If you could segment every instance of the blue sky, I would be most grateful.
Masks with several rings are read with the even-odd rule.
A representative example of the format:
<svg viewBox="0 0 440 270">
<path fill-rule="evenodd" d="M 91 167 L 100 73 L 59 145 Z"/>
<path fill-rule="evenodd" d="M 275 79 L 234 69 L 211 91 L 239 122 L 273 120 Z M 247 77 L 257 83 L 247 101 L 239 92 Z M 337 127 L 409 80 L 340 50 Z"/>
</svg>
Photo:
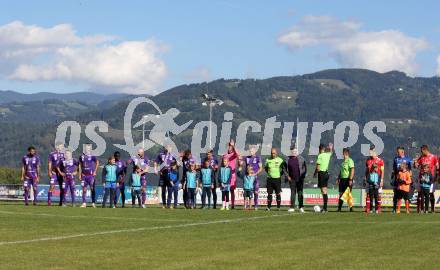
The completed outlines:
<svg viewBox="0 0 440 270">
<path fill-rule="evenodd" d="M 386 1 L 354 1 L 130 1 L 124 4 L 120 1 L 17 1 L 0 1 L 0 48 L 7 47 L 2 51 L 21 52 L 25 46 L 27 57 L 10 58 L 0 55 L 0 89 L 10 89 L 28 93 L 40 91 L 67 92 L 90 90 L 113 92 L 135 92 L 156 93 L 181 84 L 223 78 L 264 78 L 283 75 L 304 74 L 328 68 L 351 67 L 361 67 L 384 71 L 391 69 L 400 69 L 414 76 L 433 76 L 439 73 L 437 59 L 440 54 L 440 22 L 437 14 L 440 7 L 438 1 Z M 91 45 L 84 41 L 66 40 L 54 47 L 50 38 L 61 40 L 67 35 L 49 35 L 38 45 L 38 49 L 44 48 L 44 53 L 35 53 L 35 46 L 19 40 L 22 29 L 32 31 L 33 27 L 43 31 L 67 23 L 76 37 L 112 36 L 102 41 L 97 41 Z M 18 41 L 8 42 L 9 32 L 1 32 L 2 27 L 18 32 Z M 131 41 L 148 41 L 148 45 L 124 43 Z M 396 56 L 389 56 L 387 51 L 397 51 Z M 145 56 L 137 58 L 137 49 Z M 22 24 L 13 26 L 7 25 L 18 21 Z M 310 42 L 303 43 L 304 37 L 311 38 Z M 122 55 L 115 60 L 114 53 Z M 140 69 L 146 72 L 137 74 Z M 381 59 L 370 60 L 376 56 Z M 108 57 L 111 61 L 102 60 Z"/>
</svg>

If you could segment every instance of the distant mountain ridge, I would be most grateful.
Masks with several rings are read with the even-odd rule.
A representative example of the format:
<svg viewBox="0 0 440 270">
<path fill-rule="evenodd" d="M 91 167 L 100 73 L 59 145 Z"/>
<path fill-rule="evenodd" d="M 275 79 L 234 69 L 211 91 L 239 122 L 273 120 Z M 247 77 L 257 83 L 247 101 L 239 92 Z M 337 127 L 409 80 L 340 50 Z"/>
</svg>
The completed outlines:
<svg viewBox="0 0 440 270">
<path fill-rule="evenodd" d="M 104 101 L 109 100 L 113 100 L 121 98 L 128 95 L 124 94 L 111 94 L 107 95 L 91 92 L 85 92 L 63 93 L 65 94 L 46 92 L 41 92 L 29 94 L 20 93 L 15 91 L 9 90 L 0 90 L 0 104 L 4 104 L 14 102 L 23 102 L 42 101 L 52 99 L 67 101 L 77 101 L 82 102 L 88 104 L 97 104 Z"/>
</svg>

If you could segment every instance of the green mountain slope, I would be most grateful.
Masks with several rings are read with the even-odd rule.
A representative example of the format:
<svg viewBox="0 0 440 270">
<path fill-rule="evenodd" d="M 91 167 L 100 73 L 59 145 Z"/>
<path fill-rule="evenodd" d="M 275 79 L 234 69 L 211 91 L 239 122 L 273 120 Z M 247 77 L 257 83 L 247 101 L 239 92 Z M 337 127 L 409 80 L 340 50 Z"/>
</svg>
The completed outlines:
<svg viewBox="0 0 440 270">
<path fill-rule="evenodd" d="M 309 122 L 317 121 L 321 122 L 334 121 L 335 125 L 346 120 L 354 121 L 362 125 L 368 121 L 379 120 L 387 123 L 387 132 L 380 135 L 384 141 L 386 149 L 383 154 L 389 169 L 395 148 L 399 144 L 406 145 L 409 137 L 418 144 L 426 143 L 432 146 L 433 152 L 437 152 L 440 144 L 440 78 L 411 78 L 400 72 L 379 73 L 367 70 L 355 69 L 335 69 L 299 76 L 288 76 L 257 80 L 220 79 L 207 83 L 183 85 L 171 89 L 153 97 L 154 102 L 164 111 L 173 107 L 179 109 L 181 113 L 177 119 L 178 124 L 191 120 L 197 122 L 209 119 L 207 107 L 201 106 L 200 94 L 207 93 L 223 100 L 224 104 L 214 110 L 214 120 L 219 128 L 219 134 L 224 112 L 234 112 L 233 137 L 235 137 L 235 131 L 239 123 L 246 120 L 255 120 L 263 125 L 266 118 L 277 116 L 277 120 L 294 122 L 298 117 L 300 121 Z M 1 166 L 17 166 L 17 161 L 27 145 L 32 144 L 39 146 L 43 154 L 47 153 L 49 144 L 54 138 L 56 125 L 50 123 L 43 125 L 32 124 L 24 125 L 24 121 L 6 121 L 2 126 L 3 140 L 8 144 L 0 146 L 2 154 L 0 161 Z M 94 120 L 104 120 L 110 125 L 110 132 L 104 135 L 108 142 L 108 154 L 115 149 L 112 143 L 123 143 L 122 133 L 124 112 L 132 97 L 125 97 L 120 99 L 88 107 L 84 110 L 78 110 L 70 117 L 62 117 L 52 112 L 45 112 L 55 121 L 66 119 L 79 121 L 83 126 Z M 369 143 L 360 135 L 360 140 L 352 149 L 352 154 L 357 164 L 358 175 L 362 170 L 365 158 L 360 154 L 360 143 Z M 181 149 L 189 147 L 192 131 L 187 129 L 183 134 L 173 137 Z M 150 105 L 143 105 L 138 107 L 133 118 L 133 124 L 146 114 L 157 113 Z M 248 136 L 248 142 L 261 142 L 262 133 L 253 133 Z M 333 132 L 325 132 L 322 142 L 333 141 Z M 282 130 L 278 130 L 275 134 L 274 146 L 278 146 Z M 140 131 L 132 131 L 139 142 L 141 135 Z M 24 134 L 19 138 L 15 135 L 18 129 Z M 83 128 L 82 142 L 87 141 Z M 66 106 L 66 115 L 72 107 Z M 333 165 L 333 174 L 337 169 Z M 311 156 L 309 162 L 316 158 Z M 417 150 L 411 149 L 413 153 Z"/>
</svg>

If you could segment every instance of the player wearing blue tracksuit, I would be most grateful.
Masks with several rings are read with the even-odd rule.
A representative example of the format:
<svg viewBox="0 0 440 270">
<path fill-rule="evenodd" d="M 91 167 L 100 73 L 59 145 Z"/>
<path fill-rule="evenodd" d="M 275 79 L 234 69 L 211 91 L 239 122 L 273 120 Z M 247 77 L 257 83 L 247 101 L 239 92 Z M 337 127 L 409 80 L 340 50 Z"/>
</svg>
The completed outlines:
<svg viewBox="0 0 440 270">
<path fill-rule="evenodd" d="M 247 165 L 247 166 L 244 170 L 242 166 L 239 167 L 239 174 L 243 179 L 243 187 L 244 195 L 243 193 L 244 201 L 244 210 L 251 209 L 252 205 L 251 206 L 252 202 L 251 200 L 254 194 L 255 182 L 257 178 L 257 176 L 254 172 L 253 167 L 252 165 Z"/>
<path fill-rule="evenodd" d="M 188 196 L 188 200 L 187 204 L 188 208 L 194 209 L 196 205 L 196 193 L 198 185 L 198 177 L 195 164 L 191 164 L 189 168 L 186 172 L 186 179 L 184 184 L 185 186 L 184 187 L 187 191 Z"/>
<path fill-rule="evenodd" d="M 174 203 L 173 207 L 177 209 L 178 196 L 178 192 L 180 188 L 179 170 L 176 162 L 173 162 L 170 167 L 170 168 L 167 173 L 168 173 L 168 184 L 167 188 L 168 192 L 167 203 L 167 208 L 171 208 L 171 201 L 173 197 L 174 199 Z"/>
<path fill-rule="evenodd" d="M 189 171 L 191 165 L 196 163 L 194 158 L 193 158 L 190 150 L 185 150 L 182 159 L 182 177 L 181 182 L 182 186 L 185 186 L 186 180 L 186 175 L 187 171 Z M 186 208 L 190 208 L 191 207 L 188 202 L 189 199 L 188 194 L 188 190 L 185 188 L 183 188 L 183 201 Z"/>
<path fill-rule="evenodd" d="M 215 181 L 214 178 L 214 172 L 210 165 L 209 160 L 205 159 L 203 167 L 200 170 L 201 185 L 202 191 L 202 209 L 205 209 L 206 205 L 206 196 L 208 199 L 208 209 L 211 208 L 211 190 L 214 186 L 213 182 Z"/>
<path fill-rule="evenodd" d="M 221 210 L 229 210 L 229 197 L 230 187 L 232 175 L 232 170 L 230 166 L 229 165 L 229 160 L 227 159 L 223 159 L 222 165 L 218 171 L 218 178 L 219 186 L 221 190 L 222 194 L 222 206 Z"/>
<path fill-rule="evenodd" d="M 430 197 L 430 193 L 432 184 L 435 182 L 434 179 L 433 175 L 431 174 L 429 166 L 425 165 L 422 169 L 423 171 L 420 177 L 419 182 L 420 187 L 419 192 L 421 193 L 420 197 L 422 198 L 424 213 L 428 213 Z"/>
<path fill-rule="evenodd" d="M 374 163 L 372 166 L 372 171 L 369 173 L 367 181 L 368 186 L 367 186 L 370 199 L 370 212 L 373 212 L 373 208 L 376 213 L 378 213 L 379 209 L 379 203 L 378 199 L 379 199 L 380 178 L 378 171 L 378 169 L 379 169 Z"/>
<path fill-rule="evenodd" d="M 132 203 L 132 207 L 135 207 L 136 202 L 136 198 L 137 198 L 139 206 L 140 207 L 145 208 L 141 198 L 141 190 L 142 186 L 141 179 L 142 170 L 139 166 L 135 165 L 134 167 L 134 171 L 131 175 L 130 181 L 131 189 Z"/>
<path fill-rule="evenodd" d="M 104 189 L 104 194 L 103 198 L 102 207 L 105 209 L 107 200 L 110 196 L 110 208 L 115 208 L 114 204 L 114 200 L 116 192 L 117 184 L 117 167 L 115 164 L 115 159 L 113 156 L 108 159 L 108 164 L 104 166 L 102 173 L 102 177 L 105 190 Z"/>
</svg>

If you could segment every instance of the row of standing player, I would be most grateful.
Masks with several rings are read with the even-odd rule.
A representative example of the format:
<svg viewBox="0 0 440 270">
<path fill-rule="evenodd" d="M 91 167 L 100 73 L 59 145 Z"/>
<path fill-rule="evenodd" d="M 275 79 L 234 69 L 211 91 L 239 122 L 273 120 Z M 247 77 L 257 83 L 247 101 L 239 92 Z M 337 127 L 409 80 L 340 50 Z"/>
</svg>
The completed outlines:
<svg viewBox="0 0 440 270">
<path fill-rule="evenodd" d="M 250 197 L 254 197 L 254 206 L 258 207 L 258 196 L 253 196 L 259 189 L 258 175 L 262 170 L 261 158 L 255 154 L 255 148 L 250 149 L 251 154 L 243 161 L 234 146 L 235 142 L 231 141 L 228 146 L 228 152 L 221 157 L 223 166 L 227 162 L 227 172 L 221 168 L 212 151 L 208 152 L 203 166 L 196 166 L 196 162 L 189 151 L 185 151 L 179 158 L 173 157 L 172 150 L 168 145 L 154 160 L 154 173 L 159 175 L 159 185 L 162 191 L 161 195 L 163 207 L 170 207 L 170 199 L 179 187 L 183 187 L 185 207 L 189 208 L 193 207 L 195 200 L 191 195 L 195 193 L 187 181 L 188 172 L 190 180 L 194 179 L 190 173 L 199 172 L 195 179 L 200 178 L 200 183 L 196 180 L 196 188 L 202 189 L 202 198 L 208 197 L 208 207 L 211 207 L 211 193 L 213 198 L 213 207 L 216 208 L 216 195 L 217 177 L 223 177 L 223 182 L 219 182 L 223 199 L 229 201 L 229 190 L 231 195 L 231 207 L 234 207 L 235 200 L 234 191 L 236 187 L 237 161 L 241 166 L 245 162 L 252 167 L 249 175 L 243 172 L 243 177 L 250 180 L 246 181 L 248 189 L 248 204 L 250 204 Z M 95 207 L 96 198 L 95 189 L 97 172 L 99 165 L 99 161 L 96 156 L 92 155 L 92 145 L 85 145 L 83 153 L 78 160 L 74 159 L 71 151 L 64 149 L 64 145 L 57 143 L 54 151 L 49 154 L 48 161 L 48 174 L 50 185 L 48 193 L 48 205 L 51 205 L 53 193 L 58 183 L 60 193 L 59 206 L 65 205 L 69 190 L 73 206 L 75 202 L 75 178 L 79 175 L 82 188 L 82 207 L 86 207 L 86 200 L 87 188 L 91 191 L 92 206 Z M 125 181 L 127 169 L 131 164 L 133 172 L 129 177 L 131 186 L 134 179 L 140 178 L 140 188 L 132 187 L 133 203 L 139 192 L 141 200 L 140 206 L 144 207 L 146 198 L 147 175 L 150 162 L 143 149 L 139 149 L 137 155 L 125 162 L 121 160 L 120 153 L 116 152 L 103 169 L 102 178 L 105 192 L 110 187 L 109 193 L 111 206 L 121 198 L 123 207 L 125 200 Z M 25 194 L 25 202 L 27 206 L 31 187 L 34 192 L 33 204 L 36 204 L 37 187 L 40 177 L 40 159 L 33 146 L 28 148 L 28 152 L 22 159 L 22 178 Z M 173 173 L 172 165 L 183 164 L 183 172 L 182 185 L 173 185 L 174 181 L 180 178 Z M 113 181 L 109 167 L 115 165 L 116 169 L 116 180 L 114 184 L 109 184 Z M 207 178 L 211 179 L 209 191 Z M 225 200 L 224 209 L 228 208 Z"/>
<path fill-rule="evenodd" d="M 411 174 L 411 169 L 416 167 L 420 170 L 417 189 L 418 193 L 417 208 L 419 212 L 426 212 L 430 201 L 431 205 L 431 212 L 434 212 L 434 194 L 438 168 L 438 158 L 429 152 L 428 146 L 423 145 L 421 149 L 421 155 L 413 160 L 406 155 L 404 147 L 398 147 L 396 157 L 394 158 L 391 178 L 394 189 L 393 211 L 398 213 L 400 200 L 405 199 L 408 207 L 409 189 L 413 186 Z M 257 175 L 262 171 L 262 159 L 255 154 L 255 148 L 250 147 L 250 155 L 243 159 L 235 149 L 232 140 L 228 148 L 228 152 L 223 156 L 222 163 L 226 157 L 230 171 L 230 177 L 224 177 L 224 173 L 219 172 L 218 177 L 228 178 L 229 183 L 222 183 L 219 178 L 220 190 L 225 191 L 230 191 L 231 199 L 231 206 L 234 207 L 234 190 L 236 186 L 236 165 L 238 160 L 240 165 L 246 164 L 243 176 L 252 176 L 244 183 L 247 205 L 250 206 L 250 197 L 254 196 L 254 207 L 258 207 L 258 195 L 259 183 Z M 57 150 L 49 155 L 48 169 L 50 180 L 50 186 L 47 203 L 51 204 L 51 197 L 57 181 L 61 191 L 60 205 L 65 201 L 65 194 L 73 189 L 72 178 L 76 175 L 74 159 L 65 158 L 62 149 L 62 145 L 57 145 Z M 380 193 L 384 180 L 384 162 L 372 149 L 369 157 L 366 162 L 365 184 L 368 188 L 366 210 L 380 212 Z M 115 198 L 116 202 L 120 195 L 125 202 L 125 193 L 120 191 L 125 189 L 125 176 L 127 165 L 140 166 L 142 205 L 144 205 L 146 194 L 145 189 L 149 161 L 141 148 L 137 155 L 126 162 L 121 161 L 119 153 L 115 153 L 115 162 L 118 168 L 118 186 Z M 178 161 L 171 153 L 171 149 L 166 149 L 159 154 L 154 163 L 155 173 L 160 175 L 159 184 L 162 188 L 162 202 L 164 207 L 171 206 L 166 197 L 170 198 L 179 186 L 172 185 L 171 178 L 177 179 L 169 174 L 171 164 Z M 97 158 L 91 155 L 91 145 L 86 145 L 84 152 L 81 156 L 78 163 L 81 174 L 81 183 L 83 190 L 83 206 L 85 206 L 85 196 L 88 186 L 91 190 L 93 207 L 95 202 L 94 188 L 96 172 L 99 165 Z M 321 144 L 315 174 L 318 178 L 318 185 L 323 195 L 323 211 L 327 211 L 327 186 L 329 177 L 328 170 L 333 150 L 331 143 L 327 148 Z M 39 176 L 39 160 L 34 148 L 30 147 L 29 152 L 23 159 L 23 178 L 26 195 L 31 185 L 35 190 Z M 183 175 L 182 182 L 185 206 L 190 207 L 194 206 L 192 187 L 187 185 L 187 173 L 192 164 L 199 173 L 206 171 L 195 165 L 195 161 L 192 157 L 190 151 L 185 151 L 179 160 L 183 163 Z M 354 163 L 349 156 L 349 149 L 344 149 L 344 156 L 337 182 L 341 196 L 347 187 L 352 187 L 354 172 Z M 212 193 L 214 208 L 217 200 L 215 190 L 217 181 L 207 181 L 209 174 L 205 172 L 201 174 L 201 180 L 202 197 L 208 197 L 208 208 L 210 204 L 210 194 Z M 272 200 L 272 191 L 276 193 L 278 203 L 280 195 L 277 178 L 268 177 L 268 189 L 272 186 L 268 199 L 268 206 Z M 211 150 L 206 157 L 207 166 L 213 170 L 213 176 L 219 169 L 218 163 Z M 304 180 L 306 169 L 296 181 L 289 180 L 291 184 L 296 182 L 295 192 L 298 192 L 301 209 L 303 204 L 302 187 L 298 181 Z M 227 203 L 229 192 L 222 192 L 223 208 L 227 208 Z M 265 169 L 268 170 L 269 161 L 278 161 L 276 154 L 266 161 Z M 274 165 L 282 168 L 283 160 Z M 342 206 L 343 200 L 339 200 L 339 211 Z M 250 186 L 245 184 L 250 182 L 254 183 Z M 25 196 L 26 203 L 29 196 Z M 196 184 L 196 190 L 200 187 Z"/>
<path fill-rule="evenodd" d="M 417 191 L 417 212 L 422 213 L 427 213 L 430 204 L 431 208 L 431 213 L 435 213 L 435 190 L 436 184 L 440 179 L 439 162 L 440 158 L 431 153 L 427 145 L 422 145 L 419 153 L 413 160 L 407 155 L 403 146 L 397 147 L 396 155 L 393 161 L 393 165 L 390 184 L 393 188 L 394 193 L 393 198 L 393 213 L 400 213 L 401 203 L 402 198 L 405 202 L 406 213 L 410 213 L 409 200 L 411 191 Z M 365 166 L 364 186 L 367 190 L 366 207 L 366 212 L 381 213 L 381 191 L 384 185 L 385 170 L 383 161 L 372 147 L 370 150 L 370 154 L 366 161 Z M 318 176 L 318 186 L 321 190 L 323 201 L 322 212 L 327 212 L 327 206 L 328 200 L 327 189 L 329 177 L 328 169 L 331 157 L 333 153 L 333 147 L 330 143 L 327 147 L 323 145 L 320 146 L 314 176 Z M 342 196 L 345 191 L 352 188 L 355 171 L 354 170 L 355 166 L 353 161 L 350 157 L 350 150 L 347 148 L 343 149 L 344 158 L 340 166 L 340 171 L 337 178 L 337 184 L 339 187 L 339 198 L 338 211 L 341 211 L 343 203 Z M 413 176 L 412 172 L 415 168 L 419 171 L 416 181 L 413 181 Z M 352 207 L 349 211 L 353 211 Z"/>
</svg>

